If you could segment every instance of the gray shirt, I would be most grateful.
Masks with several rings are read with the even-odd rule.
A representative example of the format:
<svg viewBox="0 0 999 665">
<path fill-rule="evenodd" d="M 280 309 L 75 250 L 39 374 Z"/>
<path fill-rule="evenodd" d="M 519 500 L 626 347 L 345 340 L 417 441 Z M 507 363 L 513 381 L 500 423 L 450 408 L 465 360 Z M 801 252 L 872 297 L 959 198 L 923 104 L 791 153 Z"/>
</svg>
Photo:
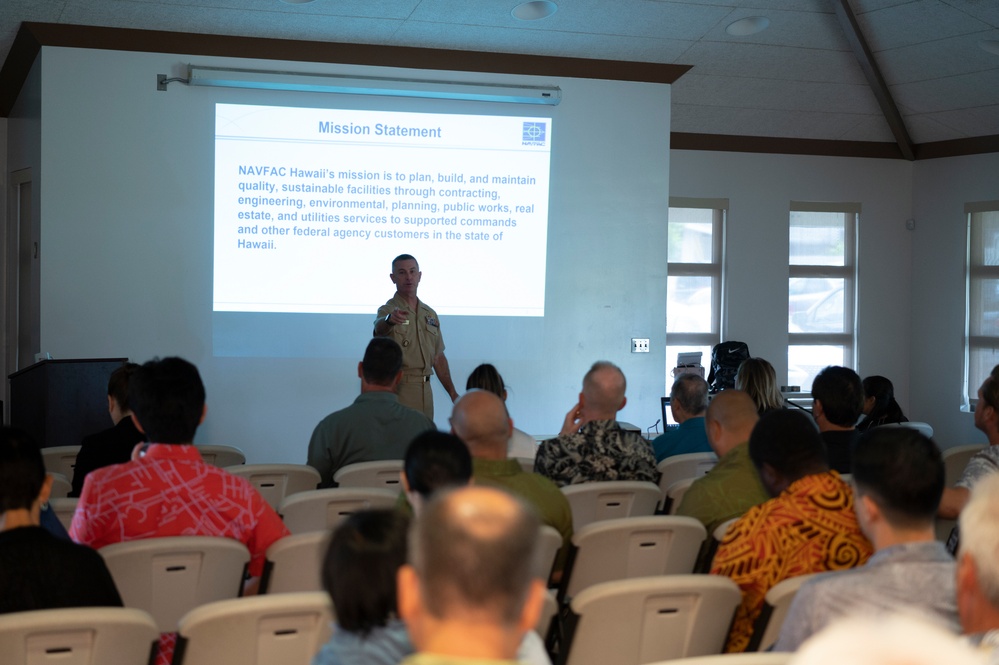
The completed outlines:
<svg viewBox="0 0 999 665">
<path fill-rule="evenodd" d="M 960 632 L 956 601 L 954 561 L 940 541 L 931 541 L 896 545 L 875 553 L 864 566 L 851 570 L 821 574 L 801 586 L 794 599 L 775 646 L 774 651 L 793 652 L 809 637 L 837 618 L 848 615 L 869 614 L 904 611 L 916 611 L 939 623 L 956 634 Z"/>
<path fill-rule="evenodd" d="M 961 477 L 956 486 L 970 490 L 983 477 L 999 471 L 999 445 L 990 445 L 980 452 L 975 454 L 969 461 Z"/>
</svg>

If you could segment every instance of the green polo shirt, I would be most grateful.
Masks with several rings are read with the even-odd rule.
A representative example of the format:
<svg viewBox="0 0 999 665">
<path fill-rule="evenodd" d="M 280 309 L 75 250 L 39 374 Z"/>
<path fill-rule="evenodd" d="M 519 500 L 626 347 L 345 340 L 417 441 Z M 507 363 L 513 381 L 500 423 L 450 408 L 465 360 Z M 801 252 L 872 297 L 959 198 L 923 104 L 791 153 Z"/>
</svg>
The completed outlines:
<svg viewBox="0 0 999 665">
<path fill-rule="evenodd" d="M 702 522 L 710 535 L 716 527 L 728 520 L 741 516 L 749 509 L 770 499 L 749 456 L 748 443 L 738 445 L 723 456 L 705 476 L 697 480 L 687 489 L 675 514 L 693 517 Z"/>
</svg>

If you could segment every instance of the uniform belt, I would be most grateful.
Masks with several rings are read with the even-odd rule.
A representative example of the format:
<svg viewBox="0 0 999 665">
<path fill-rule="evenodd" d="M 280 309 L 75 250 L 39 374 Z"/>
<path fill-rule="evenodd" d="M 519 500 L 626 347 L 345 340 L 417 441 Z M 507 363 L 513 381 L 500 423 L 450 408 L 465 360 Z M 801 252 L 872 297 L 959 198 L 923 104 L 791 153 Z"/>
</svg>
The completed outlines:
<svg viewBox="0 0 999 665">
<path fill-rule="evenodd" d="M 403 374 L 401 382 L 406 383 L 424 383 L 430 381 L 430 375 L 411 375 Z"/>
</svg>

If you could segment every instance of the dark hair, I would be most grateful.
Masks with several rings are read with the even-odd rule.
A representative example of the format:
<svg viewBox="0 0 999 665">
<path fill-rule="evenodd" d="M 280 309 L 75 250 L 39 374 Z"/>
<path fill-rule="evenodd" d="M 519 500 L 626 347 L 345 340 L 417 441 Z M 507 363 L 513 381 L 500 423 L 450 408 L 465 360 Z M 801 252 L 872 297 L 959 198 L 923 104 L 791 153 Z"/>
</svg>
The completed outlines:
<svg viewBox="0 0 999 665">
<path fill-rule="evenodd" d="M 205 401 L 205 390 L 197 369 L 193 364 L 178 357 L 169 357 L 161 360 L 157 358 L 142 365 L 131 377 L 129 391 L 129 401 L 133 411 L 149 441 L 155 443 L 191 443 L 203 414 Z"/>
<path fill-rule="evenodd" d="M 908 427 L 874 428 L 862 436 L 853 452 L 851 472 L 859 493 L 872 496 L 893 526 L 904 527 L 926 526 L 934 520 L 945 485 L 945 472 L 941 452 L 933 441 L 916 430 Z"/>
<path fill-rule="evenodd" d="M 359 511 L 348 516 L 334 531 L 325 556 L 321 573 L 323 586 L 332 599 L 338 624 L 344 630 L 366 635 L 374 628 L 386 625 L 388 620 L 397 613 L 396 594 L 396 574 L 399 567 L 406 562 L 408 518 L 397 510 L 380 509 Z"/>
<path fill-rule="evenodd" d="M 863 379 L 862 386 L 866 397 L 873 397 L 875 401 L 871 411 L 867 416 L 865 423 L 869 423 L 868 427 L 875 427 L 880 425 L 907 422 L 905 415 L 894 397 L 894 390 L 892 382 L 884 376 L 874 375 Z"/>
<path fill-rule="evenodd" d="M 843 427 L 854 427 L 863 410 L 864 390 L 860 377 L 852 369 L 838 366 L 829 366 L 822 370 L 814 379 L 811 390 L 813 399 L 821 402 L 823 415 L 833 424 Z"/>
<path fill-rule="evenodd" d="M 390 385 L 402 368 L 403 364 L 403 358 L 402 349 L 396 341 L 388 337 L 375 337 L 369 341 L 362 360 L 362 374 L 365 381 L 370 384 L 383 386 Z"/>
<path fill-rule="evenodd" d="M 472 459 L 467 446 L 457 437 L 452 434 L 431 429 L 415 437 L 406 450 L 404 464 L 404 471 L 410 490 L 416 492 L 426 499 L 436 490 L 446 487 L 467 485 L 472 475 Z"/>
<path fill-rule="evenodd" d="M 479 389 L 485 390 L 497 395 L 502 399 L 505 389 L 505 385 L 501 376 L 498 371 L 492 364 L 484 363 L 476 367 L 469 376 L 466 383 L 466 390 Z"/>
<path fill-rule="evenodd" d="M 418 262 L 415 257 L 409 254 L 402 254 L 395 257 L 392 261 L 392 270 L 394 271 L 396 263 L 403 261 L 411 260 L 417 263 L 418 268 Z"/>
<path fill-rule="evenodd" d="M 129 393 L 129 386 L 131 377 L 139 367 L 137 363 L 126 362 L 112 372 L 109 378 L 108 385 L 107 394 L 115 400 L 120 410 L 125 411 L 130 410 Z"/>
<path fill-rule="evenodd" d="M 35 500 L 39 497 L 46 474 L 43 458 L 37 444 L 29 434 L 19 429 L 4 426 L 0 438 L 0 513 L 18 509 L 30 509 Z"/>
<path fill-rule="evenodd" d="M 687 413 L 693 415 L 703 414 L 708 406 L 708 384 L 703 378 L 696 374 L 689 373 L 678 376 L 674 381 L 670 393 L 671 403 L 676 403 Z"/>
<path fill-rule="evenodd" d="M 826 447 L 812 419 L 803 412 L 796 410 L 776 410 L 763 415 L 754 427 L 749 440 L 749 453 L 754 464 L 758 469 L 767 463 L 778 472 L 792 481 L 807 475 L 828 470 Z"/>
</svg>

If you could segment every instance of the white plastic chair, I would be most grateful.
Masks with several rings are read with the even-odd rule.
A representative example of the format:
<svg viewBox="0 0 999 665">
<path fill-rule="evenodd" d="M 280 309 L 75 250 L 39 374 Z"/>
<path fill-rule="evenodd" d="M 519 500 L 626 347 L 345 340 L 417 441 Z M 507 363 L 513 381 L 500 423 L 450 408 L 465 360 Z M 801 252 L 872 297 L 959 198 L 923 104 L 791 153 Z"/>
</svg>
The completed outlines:
<svg viewBox="0 0 999 665">
<path fill-rule="evenodd" d="M 224 445 L 197 445 L 196 448 L 201 455 L 205 463 L 222 468 L 232 466 L 245 464 L 246 458 L 242 450 L 236 447 Z"/>
<path fill-rule="evenodd" d="M 276 510 L 286 496 L 299 492 L 307 491 L 316 489 L 321 480 L 321 476 L 317 470 L 307 465 L 289 464 L 256 464 L 252 465 L 240 465 L 225 467 L 226 472 L 248 479 L 266 501 Z"/>
<path fill-rule="evenodd" d="M 689 658 L 685 658 L 648 664 L 651 665 L 784 665 L 789 662 L 794 654 L 785 652 L 765 652 L 763 653 L 740 653 L 722 654 Z"/>
<path fill-rule="evenodd" d="M 549 525 L 540 525 L 536 554 L 536 566 L 535 568 L 546 582 L 549 578 L 559 551 L 563 544 L 562 535 L 553 527 Z"/>
<path fill-rule="evenodd" d="M 174 631 L 181 616 L 193 608 L 212 601 L 236 597 L 241 593 L 245 567 L 251 556 L 245 545 L 233 539 L 205 536 L 174 536 L 136 540 L 108 545 L 99 550 L 109 569 L 125 605 L 145 610 L 152 615 L 161 632 Z"/>
<path fill-rule="evenodd" d="M 600 481 L 563 486 L 561 490 L 569 502 L 573 518 L 573 527 L 576 531 L 591 523 L 596 521 L 634 516 L 648 516 L 654 513 L 660 498 L 660 490 L 654 483 L 641 481 Z"/>
<path fill-rule="evenodd" d="M 730 578 L 711 575 L 670 575 L 665 576 L 637 578 L 599 584 L 583 590 L 570 602 L 575 625 L 571 630 L 567 665 L 639 665 L 656 661 L 720 653 L 724 646 L 735 610 L 741 602 L 741 590 Z"/>
<path fill-rule="evenodd" d="M 572 539 L 574 547 L 571 566 L 567 567 L 559 592 L 559 600 L 571 599 L 583 590 L 596 584 L 615 580 L 662 575 L 691 574 L 699 551 L 707 536 L 704 525 L 695 518 L 676 516 L 650 516 L 608 520 L 592 523 L 576 532 Z"/>
<path fill-rule="evenodd" d="M 344 519 L 351 514 L 363 510 L 394 507 L 399 497 L 399 490 L 359 487 L 343 488 L 333 488 L 300 492 L 284 498 L 278 510 L 288 529 L 294 534 L 305 533 L 311 531 L 327 531 L 333 529 Z"/>
<path fill-rule="evenodd" d="M 814 573 L 785 579 L 772 587 L 767 591 L 763 608 L 755 623 L 753 632 L 746 650 L 763 652 L 768 650 L 777 641 L 782 626 L 795 596 L 801 585 L 818 573 Z"/>
<path fill-rule="evenodd" d="M 57 497 L 59 498 L 50 498 L 49 505 L 53 512 L 67 531 L 70 529 L 71 524 L 78 502 L 78 498 Z"/>
<path fill-rule="evenodd" d="M 523 471 L 527 473 L 533 473 L 534 470 L 535 460 L 534 458 L 522 457 L 515 457 L 510 459 L 515 459 L 518 463 Z"/>
<path fill-rule="evenodd" d="M 686 478 L 673 483 L 667 490 L 664 506 L 668 506 L 668 509 L 665 514 L 672 515 L 677 515 L 677 509 L 690 486 L 695 482 L 696 478 Z"/>
<path fill-rule="evenodd" d="M 381 460 L 377 461 L 354 463 L 340 468 L 334 475 L 334 481 L 339 487 L 382 488 L 401 490 L 401 483 L 400 474 L 403 469 L 404 460 Z"/>
<path fill-rule="evenodd" d="M 260 586 L 260 592 L 269 594 L 314 591 L 322 591 L 321 572 L 322 564 L 329 540 L 329 532 L 313 531 L 282 538 L 275 542 L 267 549 L 265 567 Z"/>
<path fill-rule="evenodd" d="M 213 602 L 193 609 L 180 619 L 173 665 L 307 665 L 330 636 L 333 613 L 329 597 L 324 591 L 258 596 Z"/>
<path fill-rule="evenodd" d="M 56 473 L 60 474 L 68 479 L 72 479 L 76 462 L 76 458 L 81 448 L 80 444 L 71 446 L 59 446 L 43 448 L 41 450 L 46 471 L 50 473 Z"/>
<path fill-rule="evenodd" d="M 0 615 L 0 652 L 4 665 L 148 665 L 160 632 L 153 618 L 146 611 L 130 608 L 96 607 L 88 608 L 54 609 L 12 613 Z"/>
<path fill-rule="evenodd" d="M 657 468 L 660 473 L 659 486 L 662 498 L 665 499 L 669 488 L 678 481 L 690 478 L 696 479 L 703 476 L 714 467 L 718 460 L 717 455 L 711 451 L 706 453 L 690 453 L 671 456 L 666 458 L 657 464 Z"/>
<path fill-rule="evenodd" d="M 959 481 L 970 459 L 976 454 L 984 450 L 988 446 L 985 444 L 975 444 L 952 447 L 942 451 L 942 457 L 945 467 L 945 487 L 953 487 Z"/>
<path fill-rule="evenodd" d="M 53 482 L 50 496 L 53 498 L 66 498 L 72 489 L 72 484 L 66 477 L 59 473 L 49 472 L 53 479 Z"/>
<path fill-rule="evenodd" d="M 932 426 L 926 422 L 912 421 L 907 422 L 887 424 L 880 427 L 902 427 L 915 429 L 928 438 L 932 438 L 934 431 Z"/>
</svg>

